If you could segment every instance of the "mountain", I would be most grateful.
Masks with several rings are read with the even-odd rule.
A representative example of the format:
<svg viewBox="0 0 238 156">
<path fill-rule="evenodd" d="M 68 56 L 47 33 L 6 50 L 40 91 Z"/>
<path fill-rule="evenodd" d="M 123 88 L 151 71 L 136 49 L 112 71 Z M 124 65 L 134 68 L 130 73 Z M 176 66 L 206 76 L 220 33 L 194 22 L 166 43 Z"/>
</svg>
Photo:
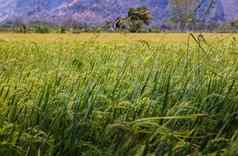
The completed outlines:
<svg viewBox="0 0 238 156">
<path fill-rule="evenodd" d="M 173 0 L 7 0 L 0 0 L 0 22 L 7 21 L 21 20 L 25 22 L 34 21 L 44 21 L 56 23 L 62 23 L 69 19 L 73 19 L 78 21 L 82 23 L 95 24 L 100 24 L 108 20 L 114 19 L 120 16 L 126 16 L 128 9 L 131 7 L 147 6 L 151 11 L 153 15 L 153 24 L 157 25 L 160 24 L 174 14 Z M 230 20 L 238 19 L 238 0 L 196 0 L 194 9 L 197 17 L 202 21 L 207 22 L 211 21 L 222 22 Z M 193 0 L 186 0 L 189 1 Z"/>
<path fill-rule="evenodd" d="M 198 4 L 197 9 L 197 15 L 199 20 L 200 18 L 200 21 L 208 22 L 211 21 L 221 22 L 226 20 L 225 17 L 225 15 L 223 1 L 226 1 L 224 0 L 214 0 L 216 1 L 210 0 L 203 0 Z M 208 17 L 210 18 L 207 18 Z"/>
<path fill-rule="evenodd" d="M 4 0 L 0 0 L 0 22 L 5 20 L 12 15 L 14 10 L 12 9 L 15 8 L 15 0 L 10 0 L 6 1 Z"/>
<path fill-rule="evenodd" d="M 237 20 L 238 18 L 238 0 L 223 0 L 224 11 L 225 13 L 225 18 L 228 20 Z"/>
</svg>

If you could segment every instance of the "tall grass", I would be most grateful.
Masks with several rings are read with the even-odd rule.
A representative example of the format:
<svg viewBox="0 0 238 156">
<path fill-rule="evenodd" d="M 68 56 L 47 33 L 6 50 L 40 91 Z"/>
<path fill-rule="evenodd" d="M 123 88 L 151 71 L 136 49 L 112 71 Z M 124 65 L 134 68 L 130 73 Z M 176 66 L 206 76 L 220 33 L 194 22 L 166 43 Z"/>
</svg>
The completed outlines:
<svg viewBox="0 0 238 156">
<path fill-rule="evenodd" d="M 238 74 L 238 41 L 234 38 L 221 41 L 217 44 L 212 40 L 200 40 L 199 36 L 189 35 L 187 44 L 156 43 L 141 41 L 134 43 L 123 43 L 119 44 L 111 43 L 86 42 L 62 40 L 54 42 L 10 41 L 0 40 L 0 155 L 9 156 L 61 156 L 66 155 L 101 156 L 158 156 L 169 155 L 173 156 L 194 155 L 222 155 L 233 156 L 237 155 L 238 141 L 238 86 L 237 82 Z"/>
</svg>

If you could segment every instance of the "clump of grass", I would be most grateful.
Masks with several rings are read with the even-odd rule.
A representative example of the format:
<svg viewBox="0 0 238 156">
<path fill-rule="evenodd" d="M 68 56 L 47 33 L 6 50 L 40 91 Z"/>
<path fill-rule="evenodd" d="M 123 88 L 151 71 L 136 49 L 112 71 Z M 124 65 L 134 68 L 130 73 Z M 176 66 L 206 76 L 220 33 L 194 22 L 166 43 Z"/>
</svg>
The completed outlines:
<svg viewBox="0 0 238 156">
<path fill-rule="evenodd" d="M 11 41 L 0 43 L 0 155 L 33 155 L 93 155 L 123 156 L 128 155 L 142 156 L 175 155 L 238 155 L 233 149 L 237 147 L 238 109 L 238 97 L 237 74 L 238 70 L 237 57 L 234 53 L 238 50 L 235 44 L 236 40 L 226 40 L 216 43 L 212 40 L 206 40 L 206 44 L 199 40 L 196 35 L 191 35 L 188 43 L 180 44 L 140 42 L 115 44 L 111 43 L 85 42 L 79 41 L 71 42 L 67 40 L 52 42 Z"/>
</svg>

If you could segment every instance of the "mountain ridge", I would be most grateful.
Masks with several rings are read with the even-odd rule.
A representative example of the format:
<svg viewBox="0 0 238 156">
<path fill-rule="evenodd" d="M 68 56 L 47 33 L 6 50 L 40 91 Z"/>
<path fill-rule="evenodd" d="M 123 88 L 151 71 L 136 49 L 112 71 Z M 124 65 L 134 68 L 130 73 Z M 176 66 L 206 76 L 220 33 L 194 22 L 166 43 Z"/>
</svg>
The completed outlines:
<svg viewBox="0 0 238 156">
<path fill-rule="evenodd" d="M 171 5 L 171 0 L 135 0 L 131 1 L 125 0 L 53 0 L 11 0 L 7 1 L 3 0 L 0 0 L 0 22 L 11 20 L 21 20 L 25 22 L 34 21 L 49 21 L 55 23 L 61 23 L 66 21 L 66 19 L 73 18 L 81 23 L 96 24 L 100 24 L 106 21 L 115 19 L 120 16 L 126 16 L 127 10 L 131 7 L 135 7 L 144 6 L 148 7 L 151 11 L 154 18 L 152 23 L 155 25 L 159 25 L 165 20 L 169 18 L 173 12 Z M 197 9 L 196 14 L 199 19 L 205 22 L 213 21 L 218 22 L 222 22 L 231 20 L 238 19 L 238 0 L 200 0 L 197 5 L 201 5 Z"/>
</svg>

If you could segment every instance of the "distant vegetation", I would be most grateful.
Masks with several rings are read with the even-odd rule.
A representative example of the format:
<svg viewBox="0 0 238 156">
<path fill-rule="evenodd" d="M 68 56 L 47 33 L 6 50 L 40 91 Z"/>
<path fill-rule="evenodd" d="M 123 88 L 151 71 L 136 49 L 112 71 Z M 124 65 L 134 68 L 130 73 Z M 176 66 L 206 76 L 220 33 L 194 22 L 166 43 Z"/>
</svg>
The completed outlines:
<svg viewBox="0 0 238 156">
<path fill-rule="evenodd" d="M 71 33 L 90 32 L 181 32 L 194 31 L 217 32 L 238 32 L 238 21 L 233 21 L 226 23 L 219 23 L 214 21 L 206 22 L 196 16 L 195 11 L 196 9 L 194 4 L 197 4 L 192 0 L 172 0 L 171 3 L 171 7 L 173 7 L 173 11 L 170 18 L 165 21 L 162 21 L 163 24 L 156 26 L 153 25 L 153 17 L 149 9 L 145 7 L 131 8 L 128 11 L 128 15 L 125 17 L 119 17 L 111 21 L 107 21 L 103 24 L 99 25 L 92 25 L 81 23 L 77 21 L 71 17 L 68 17 L 64 22 L 60 24 L 56 24 L 37 21 L 28 23 L 24 23 L 22 19 L 17 19 L 13 21 L 5 23 L 0 26 L 0 31 L 10 31 L 22 33 L 27 33 L 31 32 L 36 33 L 48 33 L 53 32 L 58 33 L 73 32 Z"/>
</svg>

